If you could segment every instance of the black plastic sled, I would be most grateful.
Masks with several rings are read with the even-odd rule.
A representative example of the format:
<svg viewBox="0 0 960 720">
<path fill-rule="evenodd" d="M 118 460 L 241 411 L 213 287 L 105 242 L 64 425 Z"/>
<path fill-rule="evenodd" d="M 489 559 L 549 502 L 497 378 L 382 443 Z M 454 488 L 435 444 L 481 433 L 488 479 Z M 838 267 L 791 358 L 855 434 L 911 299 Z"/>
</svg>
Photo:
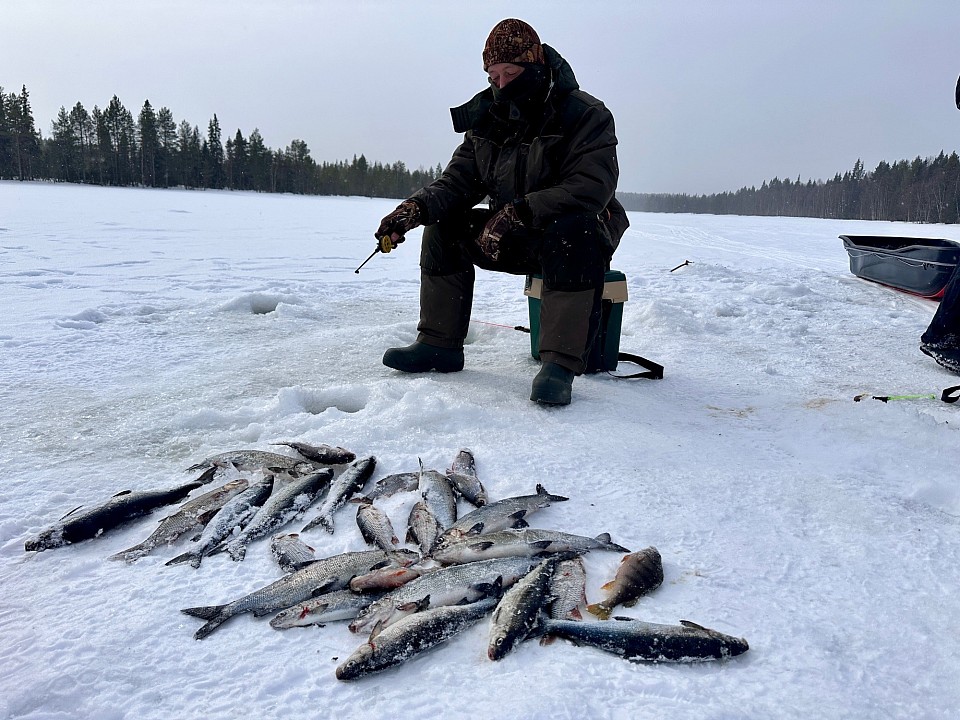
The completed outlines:
<svg viewBox="0 0 960 720">
<path fill-rule="evenodd" d="M 938 299 L 942 297 L 945 287 L 960 259 L 960 243 L 943 239 L 882 236 L 840 235 L 849 257 L 850 271 L 858 277 L 930 299 Z"/>
</svg>

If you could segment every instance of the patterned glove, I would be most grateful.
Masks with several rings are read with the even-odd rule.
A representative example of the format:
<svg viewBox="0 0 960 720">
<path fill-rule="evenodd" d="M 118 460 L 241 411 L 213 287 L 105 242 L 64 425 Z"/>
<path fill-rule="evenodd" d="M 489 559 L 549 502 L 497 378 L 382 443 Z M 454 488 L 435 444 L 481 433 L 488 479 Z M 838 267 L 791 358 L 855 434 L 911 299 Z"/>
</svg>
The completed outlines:
<svg viewBox="0 0 960 720">
<path fill-rule="evenodd" d="M 403 236 L 411 230 L 421 225 L 421 207 L 416 201 L 408 199 L 404 201 L 393 211 L 382 219 L 375 235 L 378 241 L 385 235 L 398 234 L 400 238 L 397 243 L 402 242 Z"/>
<path fill-rule="evenodd" d="M 479 246 L 484 255 L 494 261 L 498 259 L 500 251 L 500 244 L 504 235 L 516 230 L 523 226 L 512 202 L 491 216 L 477 240 Z"/>
</svg>

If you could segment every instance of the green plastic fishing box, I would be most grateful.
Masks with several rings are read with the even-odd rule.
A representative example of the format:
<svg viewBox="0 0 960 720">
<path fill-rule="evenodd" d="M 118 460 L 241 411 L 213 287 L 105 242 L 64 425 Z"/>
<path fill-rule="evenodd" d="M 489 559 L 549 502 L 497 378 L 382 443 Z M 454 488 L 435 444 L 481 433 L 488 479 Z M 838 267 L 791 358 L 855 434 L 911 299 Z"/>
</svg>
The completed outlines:
<svg viewBox="0 0 960 720">
<path fill-rule="evenodd" d="M 622 271 L 610 270 L 605 273 L 601 309 L 602 315 L 598 335 L 589 353 L 585 372 L 590 373 L 616 370 L 618 362 L 623 308 L 623 304 L 628 298 L 626 278 Z M 539 361 L 540 310 L 541 306 L 542 278 L 539 274 L 526 277 L 524 292 L 528 299 L 531 347 L 531 356 Z"/>
</svg>

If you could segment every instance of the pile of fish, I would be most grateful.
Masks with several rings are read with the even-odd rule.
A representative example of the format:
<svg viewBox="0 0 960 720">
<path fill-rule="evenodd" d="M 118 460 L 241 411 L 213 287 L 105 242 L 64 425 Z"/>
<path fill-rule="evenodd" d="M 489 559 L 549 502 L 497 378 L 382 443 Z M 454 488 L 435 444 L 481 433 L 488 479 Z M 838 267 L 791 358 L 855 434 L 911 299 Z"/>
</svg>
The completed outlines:
<svg viewBox="0 0 960 720">
<path fill-rule="evenodd" d="M 131 562 L 187 536 L 193 538 L 188 548 L 165 564 L 199 566 L 205 558 L 221 553 L 242 562 L 251 543 L 270 536 L 270 549 L 285 575 L 243 597 L 218 605 L 186 608 L 181 611 L 204 621 L 194 638 L 204 639 L 236 614 L 274 615 L 269 624 L 276 630 L 341 621 L 367 638 L 335 671 L 339 680 L 352 680 L 389 668 L 445 642 L 490 615 L 488 658 L 498 662 L 524 641 L 537 637 L 544 646 L 559 637 L 636 661 L 695 661 L 733 657 L 748 650 L 747 641 L 683 620 L 676 627 L 611 616 L 616 606 L 631 606 L 664 582 L 661 556 L 654 546 L 633 553 L 613 541 L 607 532 L 591 537 L 529 526 L 528 519 L 539 510 L 569 499 L 537 486 L 535 493 L 490 501 L 470 450 L 461 449 L 446 472 L 427 469 L 384 476 L 364 492 L 376 470 L 376 457 L 361 457 L 341 447 L 283 441 L 298 457 L 258 450 L 240 450 L 215 455 L 187 469 L 203 472 L 196 480 L 165 491 L 123 491 L 98 506 L 77 508 L 24 544 L 27 551 L 41 551 L 93 538 L 179 500 L 228 473 L 252 476 L 233 478 L 178 507 L 143 541 L 109 558 Z M 319 526 L 334 534 L 337 515 L 349 502 L 356 510 L 356 525 L 368 548 L 319 559 L 301 536 Z M 592 551 L 626 552 L 613 579 L 603 587 L 607 597 L 596 603 L 586 604 L 583 554 Z M 401 492 L 416 494 L 407 521 L 404 548 L 379 500 Z M 284 529 L 316 507 L 316 512 L 298 533 Z M 459 516 L 460 500 L 473 509 Z M 599 620 L 584 620 L 582 606 Z"/>
</svg>

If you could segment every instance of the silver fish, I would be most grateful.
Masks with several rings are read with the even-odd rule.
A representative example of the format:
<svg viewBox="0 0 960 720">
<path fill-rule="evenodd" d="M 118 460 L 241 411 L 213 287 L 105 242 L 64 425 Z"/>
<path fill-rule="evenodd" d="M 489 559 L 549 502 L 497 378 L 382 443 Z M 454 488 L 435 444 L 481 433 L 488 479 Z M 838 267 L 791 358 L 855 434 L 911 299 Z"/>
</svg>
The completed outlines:
<svg viewBox="0 0 960 720">
<path fill-rule="evenodd" d="M 342 447 L 334 447 L 324 444 L 316 446 L 301 442 L 291 441 L 271 443 L 273 445 L 280 445 L 289 447 L 293 449 L 305 458 L 315 463 L 325 465 L 346 464 L 352 462 L 356 459 L 356 454 Z"/>
<path fill-rule="evenodd" d="M 588 622 L 548 619 L 542 617 L 538 632 L 568 639 L 579 645 L 589 645 L 633 661 L 648 661 L 693 662 L 737 656 L 747 651 L 749 646 L 745 639 L 724 634 L 682 619 L 679 625 L 655 624 L 629 618 L 617 617 L 610 621 Z"/>
<path fill-rule="evenodd" d="M 256 513 L 269 496 L 273 486 L 273 476 L 267 476 L 227 502 L 221 509 L 206 525 L 198 540 L 190 550 L 168 561 L 166 566 L 189 562 L 193 568 L 198 568 L 204 557 L 218 547 L 235 529 L 243 527 Z"/>
<path fill-rule="evenodd" d="M 389 518 L 382 510 L 377 508 L 367 496 L 351 500 L 359 505 L 356 517 L 357 524 L 363 538 L 369 545 L 373 545 L 387 551 L 391 550 L 399 543 Z"/>
<path fill-rule="evenodd" d="M 240 533 L 224 546 L 233 560 L 243 560 L 248 543 L 271 533 L 294 519 L 310 506 L 328 484 L 333 475 L 333 469 L 325 468 L 312 474 L 280 483 L 275 479 L 272 494 Z"/>
<path fill-rule="evenodd" d="M 186 608 L 181 612 L 208 621 L 194 634 L 196 639 L 204 639 L 227 620 L 236 615 L 251 612 L 257 617 L 288 608 L 316 595 L 346 588 L 352 577 L 389 562 L 386 554 L 379 550 L 346 553 L 318 560 L 263 587 L 234 601 L 222 605 Z"/>
<path fill-rule="evenodd" d="M 340 474 L 331 484 L 326 498 L 320 507 L 319 514 L 301 529 L 304 533 L 320 524 L 330 533 L 334 533 L 334 513 L 357 492 L 361 490 L 374 471 L 376 464 L 376 457 L 369 456 L 355 461 Z"/>
<path fill-rule="evenodd" d="M 158 508 L 183 500 L 192 490 L 202 486 L 203 482 L 195 481 L 171 489 L 146 491 L 121 491 L 100 505 L 90 507 L 82 506 L 73 510 L 53 525 L 25 541 L 25 550 L 29 552 L 51 549 L 97 537 L 131 520 L 147 514 Z"/>
<path fill-rule="evenodd" d="M 407 542 L 415 542 L 423 555 L 430 555 L 443 529 L 441 525 L 430 509 L 423 500 L 418 500 L 412 507 L 408 519 L 408 529 L 406 537 Z"/>
<path fill-rule="evenodd" d="M 445 475 L 435 470 L 425 470 L 421 460 L 421 469 L 418 486 L 421 498 L 445 530 L 457 521 L 457 509 L 456 498 L 449 480 Z"/>
<path fill-rule="evenodd" d="M 424 609 L 423 604 L 424 598 L 428 598 L 425 607 L 434 607 L 474 601 L 482 597 L 493 594 L 493 588 L 507 588 L 541 562 L 526 556 L 494 559 L 439 569 L 415 579 L 392 592 L 363 611 L 350 626 L 350 631 L 359 632 L 369 627 L 376 632 L 409 613 Z"/>
<path fill-rule="evenodd" d="M 537 484 L 535 494 L 511 497 L 487 504 L 472 511 L 463 516 L 445 530 L 436 544 L 441 545 L 459 540 L 466 536 L 495 532 L 507 529 L 527 526 L 526 518 L 537 510 L 548 506 L 554 502 L 568 501 L 567 497 L 550 494 L 542 485 Z"/>
<path fill-rule="evenodd" d="M 418 488 L 419 480 L 419 472 L 394 473 L 384 477 L 377 481 L 371 491 L 366 495 L 369 499 L 374 500 L 384 497 L 391 496 L 399 492 L 410 492 Z"/>
<path fill-rule="evenodd" d="M 221 453 L 207 458 L 196 464 L 189 467 L 187 471 L 203 469 L 212 470 L 231 467 L 243 472 L 264 471 L 288 471 L 298 474 L 308 473 L 316 470 L 316 465 L 310 461 L 270 452 L 258 450 L 238 450 Z"/>
<path fill-rule="evenodd" d="M 508 654 L 531 633 L 536 626 L 542 609 L 546 603 L 549 586 L 560 558 L 554 557 L 545 559 L 504 593 L 492 616 L 488 648 L 488 657 L 497 662 Z"/>
<path fill-rule="evenodd" d="M 315 550 L 304 542 L 296 532 L 274 536 L 271 540 L 270 545 L 271 553 L 284 572 L 292 572 L 315 560 Z"/>
<path fill-rule="evenodd" d="M 230 482 L 183 504 L 176 512 L 162 519 L 154 532 L 142 542 L 125 550 L 110 556 L 109 560 L 122 560 L 131 563 L 148 554 L 158 546 L 171 544 L 189 532 L 200 530 L 231 499 L 249 487 L 249 481 L 241 478 Z"/>
<path fill-rule="evenodd" d="M 382 592 L 376 592 L 361 594 L 348 590 L 338 590 L 308 599 L 278 613 L 270 622 L 271 627 L 278 630 L 315 625 L 322 625 L 328 622 L 354 619 L 360 611 L 382 596 Z"/>
<path fill-rule="evenodd" d="M 607 597 L 598 603 L 587 605 L 587 611 L 603 620 L 610 618 L 613 608 L 621 604 L 631 608 L 639 598 L 660 586 L 664 579 L 664 575 L 661 557 L 657 549 L 651 546 L 640 551 L 624 556 L 618 568 L 614 580 L 603 585 L 602 589 L 608 592 Z"/>
<path fill-rule="evenodd" d="M 470 536 L 460 541 L 447 544 L 434 550 L 432 556 L 437 561 L 445 564 L 469 562 L 497 557 L 522 556 L 532 556 L 544 553 L 571 552 L 585 552 L 596 549 L 623 552 L 629 552 L 629 550 L 612 542 L 609 534 L 604 533 L 593 538 L 555 531 L 530 528 L 516 530 L 506 530 L 478 536 Z"/>
<path fill-rule="evenodd" d="M 336 669 L 336 678 L 344 681 L 353 680 L 399 664 L 450 639 L 474 624 L 487 614 L 496 604 L 495 598 L 486 598 L 466 605 L 439 607 L 409 616 L 386 629 L 375 638 L 362 645 Z"/>
<path fill-rule="evenodd" d="M 461 449 L 446 474 L 454 489 L 469 502 L 478 507 L 486 505 L 488 498 L 486 491 L 477 475 L 474 456 L 469 449 Z"/>
<path fill-rule="evenodd" d="M 579 607 L 586 603 L 585 591 L 586 577 L 585 569 L 582 557 L 578 557 L 562 560 L 558 565 L 552 578 L 549 593 L 551 600 L 549 606 L 549 617 L 556 619 L 583 619 Z"/>
</svg>

